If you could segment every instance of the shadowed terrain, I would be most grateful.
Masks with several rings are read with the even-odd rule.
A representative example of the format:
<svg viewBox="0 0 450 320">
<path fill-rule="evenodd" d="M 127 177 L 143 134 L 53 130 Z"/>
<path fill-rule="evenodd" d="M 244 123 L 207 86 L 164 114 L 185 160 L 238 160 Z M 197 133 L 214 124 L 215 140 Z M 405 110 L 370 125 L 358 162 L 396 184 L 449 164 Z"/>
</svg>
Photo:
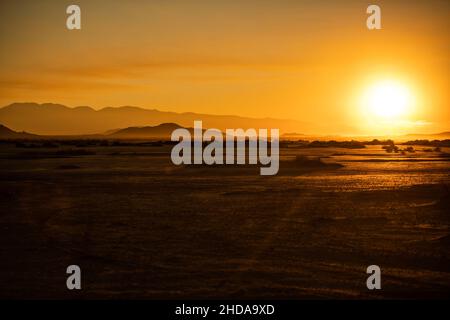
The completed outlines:
<svg viewBox="0 0 450 320">
<path fill-rule="evenodd" d="M 416 152 L 405 154 L 387 153 L 380 145 L 359 149 L 287 147 L 281 149 L 280 175 L 270 177 L 258 176 L 259 167 L 235 166 L 215 168 L 175 166 L 170 162 L 170 144 L 116 144 L 76 147 L 59 144 L 28 148 L 5 141 L 0 148 L 1 209 L 0 222 L 2 248 L 0 255 L 0 296 L 10 298 L 289 298 L 427 298 L 448 296 L 450 291 L 449 196 L 450 170 L 446 148 L 438 152 L 426 152 L 416 145 Z M 81 265 L 83 279 L 81 292 L 67 291 L 65 268 L 71 264 Z M 382 268 L 382 290 L 373 292 L 366 289 L 366 267 L 374 263 Z"/>
</svg>

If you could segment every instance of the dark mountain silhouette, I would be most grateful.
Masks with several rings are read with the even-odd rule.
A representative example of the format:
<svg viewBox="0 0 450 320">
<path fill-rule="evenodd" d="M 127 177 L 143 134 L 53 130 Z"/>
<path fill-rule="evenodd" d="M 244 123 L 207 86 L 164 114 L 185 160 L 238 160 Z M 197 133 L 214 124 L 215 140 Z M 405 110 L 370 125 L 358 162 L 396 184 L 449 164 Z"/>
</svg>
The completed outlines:
<svg viewBox="0 0 450 320">
<path fill-rule="evenodd" d="M 25 132 L 17 132 L 12 130 L 5 126 L 0 124 L 0 139 L 23 139 L 34 138 L 38 136 Z"/>
<path fill-rule="evenodd" d="M 294 131 L 299 129 L 308 130 L 311 125 L 297 121 L 267 118 L 259 119 L 228 115 L 215 115 L 191 113 L 184 113 L 166 112 L 127 106 L 115 108 L 107 107 L 99 110 L 95 110 L 89 107 L 82 107 L 70 108 L 59 104 L 16 103 L 0 108 L 0 122 L 16 130 L 26 130 L 37 134 L 52 135 L 80 135 L 104 133 L 113 128 L 119 128 L 153 126 L 163 123 L 176 123 L 184 127 L 193 127 L 194 120 L 202 120 L 204 128 L 216 128 L 222 130 L 229 128 L 279 128 L 281 132 Z"/>
<path fill-rule="evenodd" d="M 169 140 L 173 131 L 179 128 L 184 128 L 174 123 L 164 123 L 156 126 L 136 127 L 127 127 L 129 128 L 111 130 L 103 134 L 87 135 L 37 135 L 25 132 L 17 132 L 7 127 L 0 124 L 0 139 L 63 139 L 61 140 L 70 139 L 145 139 L 156 139 Z M 186 128 L 192 135 L 193 133 L 193 128 Z"/>
<path fill-rule="evenodd" d="M 108 137 L 115 138 L 154 138 L 169 139 L 173 131 L 177 129 L 182 127 L 177 124 L 173 123 L 164 123 L 157 126 L 136 127 L 132 127 L 121 129 L 107 135 Z"/>
</svg>

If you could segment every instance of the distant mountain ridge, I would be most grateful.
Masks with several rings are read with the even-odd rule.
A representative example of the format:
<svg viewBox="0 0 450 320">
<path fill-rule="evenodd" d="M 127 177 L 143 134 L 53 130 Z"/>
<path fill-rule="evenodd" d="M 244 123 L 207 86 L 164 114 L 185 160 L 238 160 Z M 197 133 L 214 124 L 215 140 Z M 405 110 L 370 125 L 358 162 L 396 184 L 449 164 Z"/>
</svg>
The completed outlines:
<svg viewBox="0 0 450 320">
<path fill-rule="evenodd" d="M 63 139 L 131 139 L 170 140 L 173 131 L 180 128 L 187 129 L 194 136 L 194 128 L 190 127 L 183 127 L 175 123 L 163 123 L 155 126 L 133 127 L 109 130 L 102 134 L 80 135 L 38 135 L 26 132 L 17 132 L 5 126 L 0 124 L 0 139 Z M 376 138 L 372 137 L 316 136 L 310 136 L 294 133 L 291 133 L 281 136 L 282 140 L 331 141 L 345 141 L 349 139 L 360 141 L 369 141 Z M 420 140 L 448 140 L 450 132 L 444 132 L 430 135 L 421 134 L 419 138 L 416 134 L 398 136 L 393 139 L 397 142 L 402 142 Z M 381 140 L 386 139 L 382 137 L 377 138 Z M 208 128 L 203 128 L 203 132 L 207 129 Z M 223 133 L 219 131 L 218 134 Z"/>
<path fill-rule="evenodd" d="M 107 134 L 107 138 L 129 138 L 133 139 L 144 138 L 155 138 L 170 139 L 171 135 L 173 131 L 179 128 L 184 128 L 174 123 L 164 123 L 157 126 L 135 127 L 130 127 L 122 129 L 117 130 L 114 132 Z"/>
<path fill-rule="evenodd" d="M 281 137 L 285 139 L 321 140 L 325 139 L 344 140 L 350 137 L 359 140 L 363 139 L 367 140 L 370 137 L 357 136 L 316 135 L 304 132 L 315 132 L 312 124 L 298 121 L 269 118 L 263 118 L 259 119 L 236 116 L 200 114 L 190 112 L 184 113 L 167 112 L 150 109 L 128 106 L 114 108 L 108 107 L 96 110 L 88 106 L 82 106 L 71 108 L 60 104 L 14 103 L 0 109 L 0 122 L 6 127 L 2 127 L 1 137 L 7 137 L 28 138 L 45 136 L 62 137 L 66 136 L 101 137 L 135 137 L 139 138 L 156 137 L 161 137 L 157 130 L 163 130 L 165 126 L 158 128 L 153 128 L 163 124 L 167 125 L 171 124 L 179 127 L 192 128 L 195 120 L 203 120 L 203 129 L 215 128 L 223 131 L 228 128 L 279 128 Z M 396 140 L 450 139 L 450 132 L 444 132 L 433 134 L 410 134 L 391 137 Z M 163 132 L 162 136 L 166 138 L 168 132 Z M 371 137 L 383 139 L 387 137 Z M 302 133 L 297 133 L 300 128 Z"/>
<path fill-rule="evenodd" d="M 25 132 L 18 132 L 14 131 L 9 128 L 5 126 L 0 124 L 0 138 L 7 139 L 25 139 L 38 137 L 36 135 Z"/>
<path fill-rule="evenodd" d="M 0 139 L 74 139 L 154 139 L 169 140 L 173 131 L 179 128 L 184 128 L 174 123 L 164 123 L 156 126 L 136 127 L 130 127 L 122 129 L 110 130 L 112 131 L 103 134 L 85 135 L 37 135 L 24 132 L 17 132 L 5 126 L 0 124 Z M 185 128 L 192 134 L 193 134 L 193 128 Z"/>
<path fill-rule="evenodd" d="M 431 139 L 429 138 L 436 139 L 450 139 L 450 131 L 446 132 L 444 132 L 432 134 L 410 134 L 404 135 L 405 138 L 410 139 Z"/>
<path fill-rule="evenodd" d="M 204 128 L 215 128 L 222 130 L 229 128 L 279 128 L 281 132 L 295 131 L 299 129 L 308 130 L 310 124 L 292 120 L 265 118 L 258 119 L 229 115 L 219 115 L 199 114 L 190 112 L 186 113 L 165 112 L 154 109 L 145 109 L 137 107 L 126 106 L 114 108 L 108 107 L 98 110 L 85 106 L 72 108 L 59 104 L 48 103 L 44 104 L 30 103 L 14 103 L 0 109 L 0 123 L 18 131 L 24 130 L 42 135 L 78 135 L 99 134 L 109 131 L 113 128 L 126 128 L 131 127 L 154 126 L 163 123 L 175 123 L 184 127 L 192 127 L 195 120 L 202 120 Z"/>
</svg>

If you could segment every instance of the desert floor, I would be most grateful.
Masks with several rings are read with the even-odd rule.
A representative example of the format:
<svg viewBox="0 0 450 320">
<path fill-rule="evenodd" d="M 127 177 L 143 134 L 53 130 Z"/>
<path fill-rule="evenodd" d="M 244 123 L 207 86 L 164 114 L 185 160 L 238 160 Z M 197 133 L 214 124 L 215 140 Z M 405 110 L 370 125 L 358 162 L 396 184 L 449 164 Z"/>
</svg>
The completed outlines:
<svg viewBox="0 0 450 320">
<path fill-rule="evenodd" d="M 272 177 L 260 176 L 257 168 L 218 167 L 214 168 L 174 166 L 170 161 L 170 146 L 109 146 L 85 147 L 86 154 L 57 153 L 54 148 L 23 149 L 12 144 L 1 144 L 0 149 L 0 298 L 280 298 L 291 299 L 314 298 L 425 298 L 448 297 L 450 292 L 450 159 L 445 153 L 417 151 L 408 155 L 388 154 L 378 146 L 369 146 L 365 149 L 301 148 L 281 148 L 280 174 Z M 66 267 L 73 263 L 82 268 L 82 291 L 69 291 L 66 287 Z M 382 290 L 371 291 L 366 288 L 366 267 L 375 264 L 382 269 Z M 324 157 L 322 161 L 330 166 L 289 162 L 297 155 Z"/>
</svg>

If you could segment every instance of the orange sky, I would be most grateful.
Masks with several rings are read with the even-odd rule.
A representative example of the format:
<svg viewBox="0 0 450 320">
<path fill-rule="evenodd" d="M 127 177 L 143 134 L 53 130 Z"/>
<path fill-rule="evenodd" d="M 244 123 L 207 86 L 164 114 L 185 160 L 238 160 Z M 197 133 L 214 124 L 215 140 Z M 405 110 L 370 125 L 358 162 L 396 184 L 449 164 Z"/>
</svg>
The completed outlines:
<svg viewBox="0 0 450 320">
<path fill-rule="evenodd" d="M 0 106 L 15 102 L 55 102 L 70 106 L 87 105 L 97 108 L 108 106 L 132 105 L 170 111 L 298 119 L 316 124 L 316 134 L 383 134 L 380 127 L 369 127 L 359 105 L 359 97 L 368 85 L 383 79 L 393 79 L 406 85 L 414 95 L 416 105 L 395 132 L 438 132 L 450 129 L 449 94 L 449 71 L 450 1 L 375 1 L 382 9 L 382 30 L 370 31 L 365 26 L 367 1 L 306 1 L 282 0 L 264 1 L 213 0 L 145 1 L 24 1 L 0 2 Z M 65 28 L 66 6 L 77 3 L 82 9 L 82 31 L 70 31 Z"/>
</svg>

